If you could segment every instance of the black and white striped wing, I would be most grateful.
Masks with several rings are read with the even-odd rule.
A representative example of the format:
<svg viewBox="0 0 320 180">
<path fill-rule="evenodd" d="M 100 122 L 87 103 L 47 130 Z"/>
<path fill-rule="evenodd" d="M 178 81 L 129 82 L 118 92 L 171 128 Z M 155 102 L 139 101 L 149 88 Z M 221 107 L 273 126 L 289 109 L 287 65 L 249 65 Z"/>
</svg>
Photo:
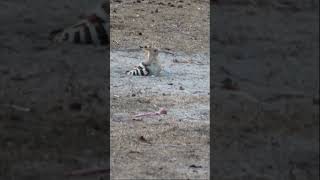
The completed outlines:
<svg viewBox="0 0 320 180">
<path fill-rule="evenodd" d="M 87 20 L 84 20 L 70 27 L 60 30 L 53 31 L 50 36 L 52 36 L 49 38 L 55 42 L 71 42 L 77 44 L 87 44 L 104 45 L 108 45 L 109 43 L 109 38 L 107 33 L 106 24 L 103 20 L 92 23 Z"/>
<path fill-rule="evenodd" d="M 149 72 L 146 66 L 142 63 L 141 63 L 133 69 L 131 70 L 126 72 L 127 75 L 138 76 L 148 76 L 149 74 Z"/>
</svg>

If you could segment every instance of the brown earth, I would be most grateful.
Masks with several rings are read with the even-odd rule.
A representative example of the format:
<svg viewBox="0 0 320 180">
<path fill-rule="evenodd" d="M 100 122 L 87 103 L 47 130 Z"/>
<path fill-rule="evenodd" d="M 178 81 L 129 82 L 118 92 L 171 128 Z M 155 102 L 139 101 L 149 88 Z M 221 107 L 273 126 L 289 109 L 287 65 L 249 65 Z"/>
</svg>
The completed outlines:
<svg viewBox="0 0 320 180">
<path fill-rule="evenodd" d="M 176 0 L 172 1 L 166 0 L 158 1 L 138 0 L 119 1 L 115 0 L 111 2 L 111 14 L 110 18 L 111 24 L 111 49 L 124 48 L 137 48 L 146 44 L 154 44 L 154 46 L 163 49 L 169 49 L 176 52 L 181 51 L 189 53 L 197 53 L 204 52 L 208 53 L 209 49 L 209 9 L 210 5 L 209 0 L 202 0 L 198 1 L 192 0 Z"/>
<path fill-rule="evenodd" d="M 3 25 L 0 29 L 0 73 L 1 77 L 0 88 L 0 179 L 6 180 L 17 179 L 31 179 L 35 180 L 52 179 L 80 179 L 78 178 L 67 178 L 64 174 L 75 170 L 85 168 L 104 167 L 108 165 L 107 151 L 105 140 L 109 134 L 106 130 L 107 125 L 105 80 L 106 70 L 105 49 L 90 47 L 92 46 L 56 45 L 50 44 L 48 40 L 49 32 L 54 29 L 75 23 L 80 12 L 85 6 L 77 1 L 66 1 L 62 0 L 48 1 L 37 0 L 29 1 L 13 0 L 13 1 L 0 1 L 0 20 Z M 99 178 L 93 176 L 86 179 Z M 92 63 L 87 63 L 89 58 Z"/>
<path fill-rule="evenodd" d="M 113 179 L 209 179 L 209 174 L 209 77 L 209 1 L 194 1 L 190 0 L 168 1 L 155 1 L 140 0 L 136 1 L 111 1 L 111 50 L 111 79 L 111 173 Z M 159 58 L 165 68 L 169 73 L 162 72 L 161 77 L 147 78 L 127 78 L 122 75 L 126 69 L 143 60 L 140 52 L 126 51 L 126 49 L 135 49 L 150 44 L 162 50 L 169 50 L 173 55 L 161 53 Z M 165 115 L 145 118 L 134 118 L 133 115 L 142 112 L 149 112 L 156 111 L 162 106 L 169 112 Z M 191 60 L 186 65 L 173 62 L 176 60 L 180 61 Z M 203 58 L 197 59 L 191 55 L 203 55 Z"/>
</svg>

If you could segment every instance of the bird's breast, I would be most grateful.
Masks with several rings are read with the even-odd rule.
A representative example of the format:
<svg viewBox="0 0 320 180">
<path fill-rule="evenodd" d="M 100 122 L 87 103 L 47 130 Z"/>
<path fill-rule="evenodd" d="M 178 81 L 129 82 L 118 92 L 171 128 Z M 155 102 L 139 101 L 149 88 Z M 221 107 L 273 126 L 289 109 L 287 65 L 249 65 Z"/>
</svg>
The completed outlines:
<svg viewBox="0 0 320 180">
<path fill-rule="evenodd" d="M 148 69 L 151 75 L 159 75 L 159 74 L 161 70 L 161 66 L 158 64 L 150 64 L 148 67 Z"/>
</svg>

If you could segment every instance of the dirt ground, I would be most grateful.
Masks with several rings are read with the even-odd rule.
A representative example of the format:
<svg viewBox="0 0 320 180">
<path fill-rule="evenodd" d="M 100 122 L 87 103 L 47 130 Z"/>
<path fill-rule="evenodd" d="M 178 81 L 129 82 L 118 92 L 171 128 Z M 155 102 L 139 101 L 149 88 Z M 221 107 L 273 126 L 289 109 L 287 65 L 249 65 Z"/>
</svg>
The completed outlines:
<svg viewBox="0 0 320 180">
<path fill-rule="evenodd" d="M 74 179 L 63 175 L 76 169 L 100 167 L 108 167 L 108 148 L 105 141 L 110 133 L 106 131 L 107 121 L 105 94 L 105 85 L 106 65 L 105 49 L 91 46 L 78 46 L 70 44 L 56 45 L 48 42 L 48 33 L 54 29 L 75 23 L 79 15 L 87 11 L 88 7 L 94 7 L 96 3 L 91 4 L 85 1 L 72 0 L 68 1 L 57 0 L 53 1 L 42 1 L 15 0 L 0 2 L 1 22 L 7 25 L 0 27 L 0 48 L 1 54 L 0 69 L 1 75 L 0 140 L 1 144 L 0 179 Z M 203 82 L 205 89 L 200 90 L 196 96 L 192 98 L 185 97 L 188 90 L 179 90 L 184 93 L 176 100 L 168 93 L 167 102 L 152 102 L 153 105 L 169 107 L 166 121 L 157 118 L 146 131 L 154 130 L 154 134 L 149 134 L 145 131 L 140 132 L 148 141 L 160 143 L 165 149 L 159 158 L 166 157 L 166 153 L 176 152 L 177 157 L 163 162 L 161 167 L 155 165 L 145 171 L 144 166 L 138 168 L 131 166 L 132 170 L 114 168 L 115 172 L 123 172 L 122 176 L 128 176 L 133 174 L 137 176 L 146 175 L 146 177 L 201 177 L 208 176 L 208 151 L 209 145 L 208 96 L 208 75 Z M 171 19 L 172 23 L 167 25 L 157 16 L 158 20 L 162 21 L 163 27 L 155 23 L 160 34 L 171 30 L 171 36 L 162 36 L 157 47 L 174 52 L 196 52 L 196 50 L 190 51 L 186 48 L 198 44 L 195 48 L 201 49 L 201 57 L 204 61 L 195 63 L 206 70 L 201 73 L 209 74 L 208 59 L 208 17 L 209 9 L 208 2 L 200 3 L 199 7 L 194 2 L 188 1 L 189 5 L 182 2 L 183 8 L 170 7 L 167 1 L 165 5 L 150 4 L 151 7 L 159 7 L 156 13 L 160 14 L 171 13 L 174 8 L 180 13 L 179 18 L 184 17 L 186 24 L 182 23 L 175 17 L 166 16 L 166 20 Z M 149 30 L 149 37 L 139 35 L 139 42 L 134 42 L 131 36 L 124 36 L 120 33 L 113 35 L 116 31 L 111 31 L 111 39 L 123 44 L 111 45 L 111 49 L 134 49 L 143 44 L 153 37 L 161 37 L 152 35 Z M 196 105 L 203 105 L 202 111 L 195 112 L 198 119 L 204 122 L 183 122 L 189 119 L 183 116 L 184 112 L 178 106 L 174 107 L 179 101 Z M 114 104 L 120 106 L 126 105 L 126 112 L 145 111 L 157 109 L 146 104 L 144 108 L 133 108 L 128 104 L 121 104 L 121 102 L 134 102 L 139 96 L 135 99 L 129 98 Z M 139 153 L 137 148 L 129 153 L 130 158 L 137 158 L 143 153 L 148 157 L 152 157 L 153 147 L 143 147 Z M 126 131 L 132 137 L 132 142 L 124 136 L 115 137 L 115 141 L 129 145 L 135 143 L 138 134 L 130 133 L 131 128 Z M 176 122 L 172 113 L 175 108 L 180 109 L 182 118 Z M 168 169 L 179 162 L 180 158 L 187 160 L 190 156 L 194 156 L 191 160 L 175 168 Z M 186 18 L 184 7 L 193 10 L 194 18 Z M 121 26 L 112 13 L 111 19 L 116 19 L 110 23 L 115 30 Z M 129 28 L 133 24 L 127 23 L 123 32 L 130 34 L 137 31 Z M 138 130 L 142 130 L 146 124 L 142 121 L 135 124 Z M 198 28 L 194 21 L 200 19 L 205 28 Z M 103 179 L 103 175 L 86 177 L 82 179 Z M 191 139 L 181 136 L 173 141 L 169 142 L 174 136 L 188 134 Z M 118 6 L 119 12 L 123 11 L 117 2 L 112 2 L 111 7 Z M 165 85 L 176 89 L 182 86 L 178 83 L 171 85 Z M 128 12 L 133 8 L 142 9 L 143 6 L 128 6 Z M 118 166 L 122 168 L 125 161 L 117 161 Z M 113 129 L 120 128 L 120 124 L 113 124 Z M 163 133 L 156 141 L 156 132 Z M 185 30 L 180 35 L 174 30 Z M 131 1 L 127 1 L 121 5 L 126 6 Z M 182 147 L 186 147 L 191 151 L 184 151 Z M 128 41 L 117 39 L 127 37 Z M 127 130 L 127 126 L 122 126 L 123 131 Z M 190 46 L 185 46 L 184 42 L 188 42 Z M 120 149 L 119 153 L 128 153 Z M 123 14 L 129 21 L 128 14 Z M 147 97 L 140 100 L 149 101 Z M 158 46 L 161 44 L 169 46 L 164 47 Z M 160 173 L 158 168 L 165 169 Z M 146 25 L 144 29 L 151 29 Z M 205 17 L 199 14 L 206 13 Z M 197 144 L 192 143 L 197 140 Z"/>
<path fill-rule="evenodd" d="M 5 25 L 0 27 L 0 72 L 1 76 L 0 89 L 0 179 L 8 180 L 19 179 L 31 179 L 35 180 L 52 179 L 80 179 L 78 178 L 66 178 L 65 173 L 84 168 L 107 167 L 109 159 L 106 155 L 108 151 L 105 140 L 110 134 L 106 130 L 108 123 L 106 111 L 106 93 L 105 89 L 106 71 L 106 53 L 105 49 L 88 46 L 78 46 L 67 44 L 58 46 L 49 43 L 48 38 L 49 32 L 54 29 L 75 23 L 85 6 L 85 2 L 57 0 L 53 1 L 31 0 L 0 1 L 0 22 Z M 87 179 L 99 178 L 94 176 Z"/>
<path fill-rule="evenodd" d="M 166 0 L 159 1 L 139 0 L 130 0 L 124 1 L 112 0 L 110 9 L 111 33 L 111 49 L 128 48 L 126 49 L 137 48 L 146 44 L 154 44 L 154 46 L 163 49 L 168 49 L 176 52 L 180 51 L 188 53 L 209 53 L 209 24 L 210 4 L 209 0 L 176 0 L 172 1 Z"/>
<path fill-rule="evenodd" d="M 277 0 L 266 1 L 236 0 L 226 0 L 219 3 L 216 7 L 212 7 L 214 27 L 211 36 L 211 46 L 213 50 L 211 63 L 214 63 L 213 73 L 214 89 L 211 95 L 213 104 L 211 108 L 213 115 L 214 129 L 210 129 L 216 138 L 209 141 L 214 142 L 211 150 L 214 154 L 212 172 L 213 179 L 262 179 L 266 180 L 319 179 L 319 40 L 319 1 Z"/>
<path fill-rule="evenodd" d="M 319 46 L 319 3 L 313 0 L 305 2 L 295 0 L 251 1 L 228 0 L 211 7 L 213 28 L 211 34 L 212 46 L 211 62 L 215 68 L 211 69 L 214 89 L 211 94 L 214 129 L 210 129 L 216 138 L 209 141 L 214 143 L 211 151 L 213 155 L 213 163 L 210 168 L 212 179 L 262 179 L 266 180 L 281 179 L 318 179 L 319 175 Z M 180 79 L 179 73 L 188 70 L 197 74 L 200 69 L 197 63 L 191 61 L 190 66 L 195 68 L 191 70 L 178 64 L 175 70 L 175 53 L 183 52 L 188 55 L 206 53 L 207 45 L 205 22 L 207 1 L 188 1 L 178 2 L 172 6 L 167 2 L 135 1 L 115 1 L 111 5 L 111 47 L 135 50 L 139 45 L 149 41 L 155 43 L 159 48 L 172 50 L 174 55 L 161 58 L 168 63 L 166 70 L 155 84 L 154 80 L 132 80 L 135 84 L 120 75 L 125 68 L 123 64 L 134 64 L 142 56 L 137 53 L 131 56 L 121 51 L 112 52 L 111 64 L 117 69 L 111 85 L 115 89 L 111 91 L 113 108 L 112 121 L 112 154 L 113 177 L 157 178 L 206 178 L 207 164 L 206 148 L 207 134 L 206 125 L 199 126 L 205 122 L 191 116 L 186 117 L 188 123 L 179 122 L 180 112 L 184 104 L 182 100 L 179 104 L 181 93 L 165 86 L 168 77 L 175 77 L 184 84 L 188 84 Z M 132 115 L 140 111 L 154 111 L 163 106 L 174 110 L 159 119 L 151 119 L 133 120 Z M 194 113 L 192 103 L 201 103 L 200 99 L 193 100 L 192 92 L 199 91 L 187 86 L 184 90 L 191 92 L 184 97 L 191 106 L 187 107 L 190 114 Z M 191 138 L 190 146 L 176 146 L 180 142 L 189 142 L 180 136 Z M 160 95 L 159 91 L 169 93 L 168 97 Z M 198 81 L 197 77 L 191 77 L 189 81 Z M 170 160 L 173 155 L 180 163 Z M 195 159 L 200 163 L 189 166 Z M 130 86 L 130 91 L 124 88 L 125 83 Z M 123 63 L 118 59 L 128 59 L 127 63 Z M 200 167 L 195 172 L 189 167 Z M 170 141 L 171 145 L 162 150 L 163 144 L 167 146 Z M 120 172 L 124 167 L 128 167 L 126 172 Z M 184 3 L 182 10 L 177 6 Z M 193 87 L 201 87 L 200 82 Z M 202 135 L 194 133 L 198 129 Z M 125 144 L 115 144 L 121 140 Z M 142 135 L 146 141 L 139 140 Z M 147 163 L 148 159 L 152 159 L 152 163 Z M 201 143 L 200 148 L 194 145 Z M 195 150 L 191 153 L 186 153 L 190 150 Z M 139 7 L 146 7 L 143 11 Z M 158 9 L 158 16 L 154 11 Z M 169 9 L 164 8 L 166 3 Z M 201 117 L 195 113 L 195 117 Z"/>
<path fill-rule="evenodd" d="M 111 83 L 110 87 L 111 103 L 111 179 L 209 179 L 209 146 L 210 142 L 209 133 L 209 28 L 209 1 L 199 1 L 195 2 L 190 0 L 172 1 L 112 1 L 111 6 Z M 128 77 L 123 73 L 143 60 L 143 55 L 138 47 L 150 44 L 166 52 L 160 52 L 159 59 L 164 69 L 159 77 Z M 167 114 L 158 117 L 134 118 L 134 115 L 143 112 L 153 112 L 162 107 L 168 110 Z"/>
<path fill-rule="evenodd" d="M 136 52 L 116 51 L 111 51 L 111 69 L 113 69 L 111 76 L 111 159 L 111 168 L 112 178 L 119 179 L 208 179 L 209 171 L 209 145 L 210 141 L 209 134 L 209 55 L 193 56 L 176 53 L 174 55 L 161 53 L 159 57 L 161 63 L 164 67 L 163 72 L 157 77 L 128 77 L 123 73 L 128 69 L 141 62 L 143 55 L 141 52 Z M 157 111 L 161 108 L 167 109 L 167 114 L 155 117 L 135 118 L 134 115 L 143 112 L 152 112 Z M 190 63 L 179 63 L 187 59 L 192 59 Z"/>
</svg>

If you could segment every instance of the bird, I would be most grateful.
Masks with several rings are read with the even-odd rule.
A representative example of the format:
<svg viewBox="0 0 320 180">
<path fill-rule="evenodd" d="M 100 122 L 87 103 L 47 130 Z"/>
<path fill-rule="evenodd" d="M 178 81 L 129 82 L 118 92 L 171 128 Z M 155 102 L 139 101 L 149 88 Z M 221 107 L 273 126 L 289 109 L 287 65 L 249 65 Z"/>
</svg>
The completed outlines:
<svg viewBox="0 0 320 180">
<path fill-rule="evenodd" d="M 91 44 L 101 46 L 109 46 L 109 23 L 108 19 L 110 10 L 109 7 L 109 0 L 101 0 L 98 4 L 94 10 L 88 15 L 83 18 L 76 23 L 70 26 L 62 28 L 57 29 L 50 32 L 49 39 L 53 42 L 57 43 L 66 42 L 71 42 L 77 44 Z"/>
<path fill-rule="evenodd" d="M 140 63 L 132 69 L 126 72 L 127 75 L 138 76 L 159 76 L 161 69 L 162 69 L 158 59 L 159 49 L 155 48 L 151 46 L 144 46 L 143 49 L 145 57 L 144 61 Z"/>
</svg>

